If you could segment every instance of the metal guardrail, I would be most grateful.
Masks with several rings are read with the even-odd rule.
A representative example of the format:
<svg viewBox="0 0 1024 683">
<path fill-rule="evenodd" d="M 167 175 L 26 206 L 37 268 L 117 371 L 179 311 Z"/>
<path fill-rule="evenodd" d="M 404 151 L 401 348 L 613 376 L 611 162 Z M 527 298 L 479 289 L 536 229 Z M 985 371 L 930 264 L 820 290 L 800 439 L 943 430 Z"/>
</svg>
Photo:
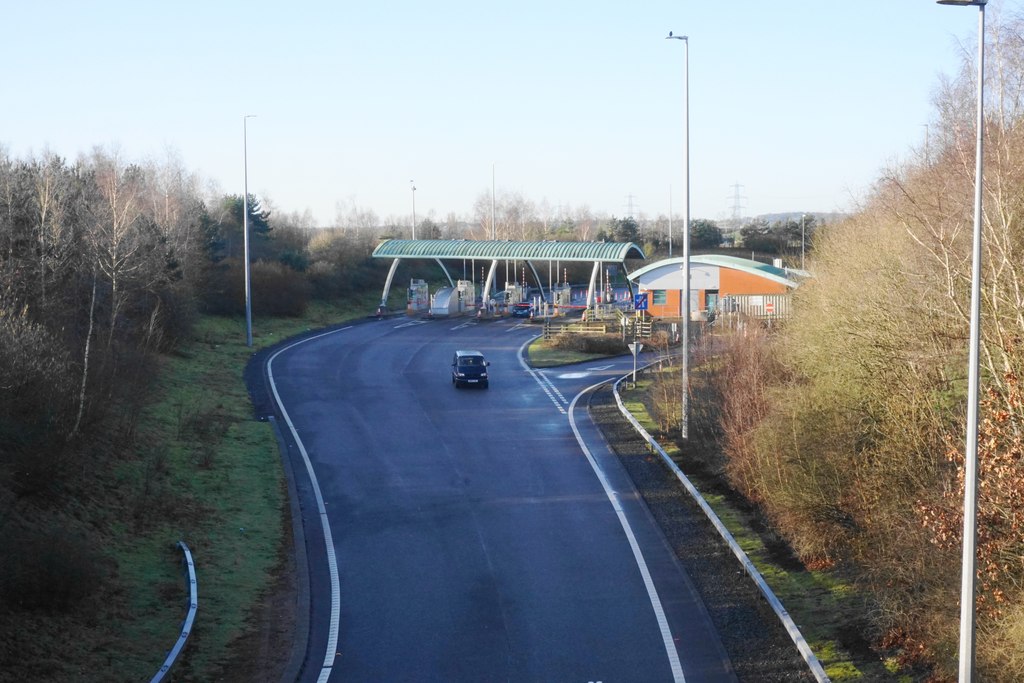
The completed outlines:
<svg viewBox="0 0 1024 683">
<path fill-rule="evenodd" d="M 181 652 L 184 648 L 192 628 L 197 610 L 197 581 L 193 559 L 190 550 L 183 540 L 176 543 L 183 551 L 183 560 L 187 568 L 187 578 L 189 586 L 189 607 L 179 636 L 175 644 L 168 654 L 160 670 L 155 674 L 150 683 L 160 683 L 169 674 Z"/>
<path fill-rule="evenodd" d="M 640 424 L 624 405 L 618 390 L 619 384 L 630 375 L 626 375 L 614 383 L 613 390 L 617 405 L 622 413 L 637 431 L 659 454 L 665 463 L 700 507 L 740 562 L 744 570 L 752 579 L 778 617 L 810 669 L 811 673 L 819 683 L 829 683 L 830 679 L 790 615 L 746 554 L 718 516 L 692 483 L 660 445 Z M 648 365 L 644 370 L 652 366 Z"/>
</svg>

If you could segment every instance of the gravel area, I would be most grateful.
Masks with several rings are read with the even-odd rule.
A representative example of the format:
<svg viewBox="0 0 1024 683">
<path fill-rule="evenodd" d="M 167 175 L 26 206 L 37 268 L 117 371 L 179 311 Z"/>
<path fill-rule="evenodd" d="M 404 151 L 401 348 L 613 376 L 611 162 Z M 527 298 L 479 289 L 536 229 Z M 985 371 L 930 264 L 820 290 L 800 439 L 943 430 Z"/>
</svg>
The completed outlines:
<svg viewBox="0 0 1024 683">
<path fill-rule="evenodd" d="M 762 683 L 802 681 L 815 681 L 814 677 L 778 618 L 704 514 L 657 454 L 649 451 L 643 440 L 618 409 L 610 385 L 605 385 L 592 396 L 590 413 L 626 469 L 702 598 L 730 657 L 739 680 Z"/>
</svg>

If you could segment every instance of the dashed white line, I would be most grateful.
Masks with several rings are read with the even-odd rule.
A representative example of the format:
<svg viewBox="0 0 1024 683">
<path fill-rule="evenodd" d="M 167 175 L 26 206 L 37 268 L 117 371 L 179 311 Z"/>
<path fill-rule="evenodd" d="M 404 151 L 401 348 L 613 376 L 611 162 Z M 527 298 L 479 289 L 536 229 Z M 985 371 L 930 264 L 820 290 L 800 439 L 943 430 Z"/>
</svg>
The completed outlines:
<svg viewBox="0 0 1024 683">
<path fill-rule="evenodd" d="M 527 373 L 531 375 L 541 388 L 551 400 L 561 414 L 566 414 L 566 406 L 568 402 L 558 389 L 553 385 L 547 377 L 537 370 L 529 366 L 524 359 L 524 351 L 529 344 L 536 339 L 539 335 L 535 335 L 523 343 L 519 349 L 518 358 L 520 364 Z"/>
<path fill-rule="evenodd" d="M 394 326 L 393 325 L 394 329 L 398 329 L 408 327 L 425 324 L 429 321 L 425 320 L 409 320 L 411 321 L 404 322 Z"/>
</svg>

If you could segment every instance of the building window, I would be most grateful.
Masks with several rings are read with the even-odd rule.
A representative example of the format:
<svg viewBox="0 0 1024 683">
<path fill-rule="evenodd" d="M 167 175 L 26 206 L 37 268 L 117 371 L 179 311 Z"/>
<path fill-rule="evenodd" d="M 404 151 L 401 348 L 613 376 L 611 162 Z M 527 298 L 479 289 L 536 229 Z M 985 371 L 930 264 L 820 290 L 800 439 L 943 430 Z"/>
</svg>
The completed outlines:
<svg viewBox="0 0 1024 683">
<path fill-rule="evenodd" d="M 666 290 L 652 290 L 652 303 L 656 305 L 665 305 L 667 302 Z"/>
</svg>

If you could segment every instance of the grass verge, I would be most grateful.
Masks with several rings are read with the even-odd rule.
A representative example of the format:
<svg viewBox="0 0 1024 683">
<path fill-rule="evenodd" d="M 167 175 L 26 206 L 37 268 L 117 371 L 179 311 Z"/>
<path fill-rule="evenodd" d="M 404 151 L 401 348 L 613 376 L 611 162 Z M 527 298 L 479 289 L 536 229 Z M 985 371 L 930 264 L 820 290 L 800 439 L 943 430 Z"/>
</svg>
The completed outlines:
<svg viewBox="0 0 1024 683">
<path fill-rule="evenodd" d="M 242 372 L 254 351 L 300 333 L 362 317 L 374 311 L 378 302 L 372 295 L 343 306 L 314 303 L 301 319 L 254 319 L 254 349 L 245 345 L 245 321 L 241 318 L 200 317 L 186 342 L 154 363 L 150 385 L 138 391 L 136 406 L 112 406 L 111 430 L 53 484 L 60 495 L 35 497 L 7 506 L 6 513 L 33 522 L 41 529 L 54 529 L 53 539 L 82 540 L 82 548 L 97 556 L 95 591 L 68 610 L 25 609 L 0 612 L 0 681 L 109 681 L 150 680 L 179 636 L 188 603 L 179 540 L 185 540 L 194 554 L 198 587 L 198 614 L 188 643 L 172 677 L 175 681 L 252 680 L 253 667 L 239 666 L 258 648 L 268 647 L 258 637 L 264 602 L 271 596 L 291 554 L 287 493 L 276 438 L 270 425 L 255 419 Z M 287 655 L 290 642 L 276 644 Z M 139 419 L 129 428 L 124 427 L 136 413 Z"/>
<path fill-rule="evenodd" d="M 727 487 L 688 467 L 689 458 L 673 440 L 661 438 L 659 442 L 667 454 L 688 476 L 759 571 L 799 628 L 832 681 L 891 681 L 909 683 L 913 676 L 900 674 L 892 660 L 882 660 L 863 643 L 864 605 L 854 587 L 836 572 L 809 570 L 785 553 L 781 553 L 770 532 L 763 533 L 764 524 L 754 511 L 723 492 Z M 625 407 L 650 434 L 657 435 L 660 428 L 645 406 L 653 383 L 648 379 L 640 379 L 635 389 L 624 390 L 622 396 Z M 849 648 L 846 643 L 861 643 L 861 647 Z"/>
<path fill-rule="evenodd" d="M 527 359 L 532 367 L 541 368 L 554 367 L 610 357 L 606 353 L 586 353 L 570 349 L 560 348 L 542 337 L 539 337 L 528 346 Z"/>
</svg>

